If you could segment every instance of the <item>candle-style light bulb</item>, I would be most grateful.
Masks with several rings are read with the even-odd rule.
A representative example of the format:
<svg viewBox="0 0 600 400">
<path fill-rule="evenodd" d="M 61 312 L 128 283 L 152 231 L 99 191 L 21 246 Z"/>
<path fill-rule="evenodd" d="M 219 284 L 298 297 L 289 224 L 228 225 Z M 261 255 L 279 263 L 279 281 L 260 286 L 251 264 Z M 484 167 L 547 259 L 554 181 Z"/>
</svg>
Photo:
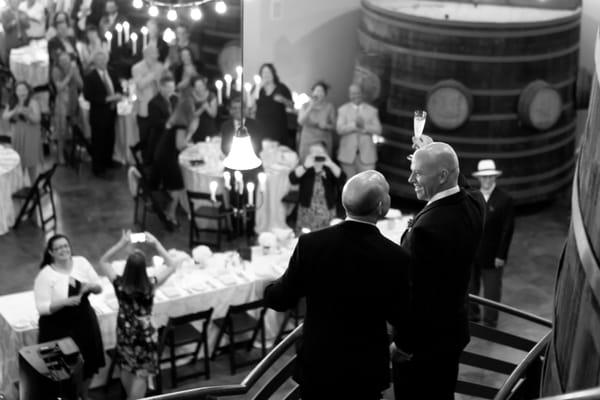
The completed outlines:
<svg viewBox="0 0 600 400">
<path fill-rule="evenodd" d="M 246 186 L 248 194 L 248 204 L 249 206 L 253 206 L 254 202 L 254 196 L 255 184 L 252 182 L 248 182 Z"/>
<path fill-rule="evenodd" d="M 213 181 L 210 182 L 209 187 L 211 199 L 211 201 L 216 202 L 216 193 L 218 186 L 218 182 L 213 180 Z"/>
<path fill-rule="evenodd" d="M 259 172 L 257 176 L 259 183 L 259 189 L 261 192 L 265 192 L 266 190 L 266 182 L 267 178 L 266 173 L 262 172 Z"/>
</svg>

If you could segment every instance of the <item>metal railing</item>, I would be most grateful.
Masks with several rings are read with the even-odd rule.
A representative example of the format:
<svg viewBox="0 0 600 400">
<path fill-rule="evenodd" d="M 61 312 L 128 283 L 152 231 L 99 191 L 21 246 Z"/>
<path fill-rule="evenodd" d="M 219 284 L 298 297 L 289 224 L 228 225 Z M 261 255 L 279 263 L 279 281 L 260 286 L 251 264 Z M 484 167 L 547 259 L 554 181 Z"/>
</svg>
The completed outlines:
<svg viewBox="0 0 600 400">
<path fill-rule="evenodd" d="M 149 397 L 145 400 L 205 400 L 228 396 L 248 395 L 251 390 L 255 389 L 260 379 L 266 376 L 268 372 L 273 372 L 272 367 L 280 360 L 302 335 L 303 325 L 300 325 L 282 341 L 276 346 L 257 364 L 240 384 L 202 387 Z M 539 373 L 541 369 L 540 361 L 550 338 L 549 332 L 538 342 L 531 349 L 527 355 L 516 367 L 494 397 L 494 400 L 516 400 L 531 392 L 532 388 L 539 389 Z M 278 366 L 274 373 L 251 398 L 258 400 L 267 399 L 280 388 L 292 375 L 296 359 L 295 353 L 280 367 Z M 470 302 L 493 308 L 499 311 L 548 328 L 552 328 L 552 322 L 533 314 L 499 303 L 469 294 Z M 599 397 L 569 397 L 549 398 L 544 400 L 600 400 L 600 389 L 593 393 Z M 283 398 L 288 399 L 299 399 L 299 394 L 297 385 Z M 533 381 L 537 375 L 537 382 Z"/>
</svg>

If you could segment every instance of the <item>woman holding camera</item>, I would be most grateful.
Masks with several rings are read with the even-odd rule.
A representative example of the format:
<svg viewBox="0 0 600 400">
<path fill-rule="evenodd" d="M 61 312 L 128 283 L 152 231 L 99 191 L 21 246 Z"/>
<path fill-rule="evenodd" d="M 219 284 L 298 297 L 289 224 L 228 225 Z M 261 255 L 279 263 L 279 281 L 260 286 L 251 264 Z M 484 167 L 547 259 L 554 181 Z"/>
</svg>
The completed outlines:
<svg viewBox="0 0 600 400">
<path fill-rule="evenodd" d="M 326 227 L 337 214 L 337 206 L 340 199 L 341 189 L 345 181 L 345 175 L 339 166 L 334 163 L 327 153 L 324 143 L 316 143 L 309 147 L 309 153 L 306 157 L 304 163 L 295 168 L 289 175 L 290 184 L 299 184 L 299 203 L 296 230 L 299 235 L 304 227 L 312 231 Z"/>
<path fill-rule="evenodd" d="M 335 128 L 336 120 L 335 108 L 326 98 L 330 86 L 321 81 L 317 81 L 313 86 L 311 100 L 302 106 L 298 115 L 298 124 L 302 127 L 299 144 L 299 158 L 302 163 L 308 154 L 310 146 L 315 143 L 322 142 L 325 144 L 328 153 L 331 154 L 333 150 L 333 133 Z"/>
<path fill-rule="evenodd" d="M 101 257 L 100 264 L 105 274 L 112 283 L 119 303 L 119 310 L 117 318 L 117 330 L 116 363 L 120 366 L 121 374 L 121 380 L 126 392 L 128 400 L 144 398 L 148 383 L 158 371 L 158 346 L 156 336 L 156 330 L 151 321 L 153 301 L 155 290 L 166 281 L 174 271 L 174 262 L 162 245 L 153 235 L 147 232 L 134 234 L 126 230 L 118 242 Z M 164 260 L 167 267 L 159 271 L 156 275 L 149 277 L 146 270 L 147 264 L 145 255 L 141 250 L 135 249 L 127 258 L 122 276 L 117 275 L 109 260 L 118 252 L 130 243 L 144 242 L 154 247 L 158 253 Z"/>
<path fill-rule="evenodd" d="M 100 280 L 96 272 L 87 259 L 80 256 L 73 256 L 70 241 L 66 236 L 58 234 L 49 239 L 44 253 L 40 271 L 35 279 L 34 288 L 34 296 L 37 310 L 40 316 L 39 321 L 39 343 L 71 337 L 77 345 L 84 360 L 83 372 L 84 382 L 80 395 L 83 399 L 87 399 L 87 393 L 89 385 L 94 374 L 105 365 L 102 339 L 96 315 L 88 300 L 89 294 L 97 294 L 101 292 Z"/>
</svg>

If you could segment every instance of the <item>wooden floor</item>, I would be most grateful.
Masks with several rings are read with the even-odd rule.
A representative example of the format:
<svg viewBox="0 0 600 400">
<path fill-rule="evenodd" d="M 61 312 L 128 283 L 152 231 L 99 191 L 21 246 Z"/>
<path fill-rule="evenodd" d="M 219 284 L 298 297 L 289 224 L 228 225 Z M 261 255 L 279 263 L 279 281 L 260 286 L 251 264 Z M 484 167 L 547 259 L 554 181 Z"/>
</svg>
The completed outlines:
<svg viewBox="0 0 600 400">
<path fill-rule="evenodd" d="M 65 167 L 59 167 L 54 179 L 59 221 L 59 230 L 71 237 L 74 253 L 87 257 L 92 263 L 97 262 L 101 254 L 119 238 L 122 229 L 137 229 L 133 225 L 133 201 L 128 189 L 125 166 L 112 170 L 109 179 L 98 179 L 90 173 L 88 165 L 84 165 L 79 173 Z M 504 279 L 503 302 L 546 318 L 551 318 L 552 312 L 553 284 L 559 257 L 568 228 L 569 220 L 568 196 L 565 192 L 555 203 L 522 211 L 517 220 L 515 234 Z M 30 222 L 25 222 L 19 229 L 0 236 L 0 295 L 32 289 L 33 281 L 38 270 L 45 239 L 40 229 Z M 154 215 L 150 214 L 147 229 L 156 235 L 167 248 L 187 249 L 188 224 L 184 216 L 180 216 L 181 228 L 174 232 L 168 232 Z M 191 381 L 186 387 L 209 384 L 236 383 L 241 381 L 249 369 L 231 377 L 225 359 L 213 363 L 214 377 L 211 381 Z M 520 332 L 534 339 L 539 339 L 542 329 L 520 324 L 508 319 L 500 319 L 499 328 Z M 95 399 L 119 399 L 118 384 L 109 387 L 109 392 L 95 391 L 91 396 Z M 415 205 L 400 202 L 396 205 L 405 210 Z M 474 379 L 489 379 L 474 375 Z M 464 376 L 469 371 L 461 371 Z"/>
</svg>

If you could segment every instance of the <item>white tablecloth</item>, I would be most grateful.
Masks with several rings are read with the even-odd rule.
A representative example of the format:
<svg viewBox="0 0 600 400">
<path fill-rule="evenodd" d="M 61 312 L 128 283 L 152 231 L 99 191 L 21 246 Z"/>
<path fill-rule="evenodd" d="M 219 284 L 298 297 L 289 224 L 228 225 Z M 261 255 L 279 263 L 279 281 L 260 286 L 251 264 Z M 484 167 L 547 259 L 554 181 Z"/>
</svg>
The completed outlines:
<svg viewBox="0 0 600 400">
<path fill-rule="evenodd" d="M 10 69 L 17 81 L 25 81 L 33 87 L 41 86 L 48 84 L 49 76 L 49 57 L 47 49 L 47 42 L 43 40 L 31 42 L 28 46 L 12 49 L 10 55 L 9 63 Z"/>
<path fill-rule="evenodd" d="M 136 116 L 132 111 L 132 104 L 128 101 L 123 101 L 118 104 L 117 116 L 115 124 L 115 142 L 113 154 L 113 160 L 123 164 L 133 165 L 134 161 L 129 147 L 136 145 L 139 141 L 139 133 Z"/>
<path fill-rule="evenodd" d="M 24 186 L 22 170 L 20 166 L 20 158 L 17 152 L 12 149 L 0 145 L 0 235 L 7 233 L 15 222 L 16 212 L 12 198 L 12 194 Z"/>
<path fill-rule="evenodd" d="M 179 158 L 179 163 L 181 168 L 184 185 L 187 190 L 206 193 L 209 193 L 209 183 L 214 180 L 218 183 L 217 193 L 220 194 L 224 193 L 224 182 L 223 177 L 224 167 L 222 162 L 223 158 L 220 147 L 220 141 L 214 139 L 209 142 L 201 142 L 187 148 L 180 153 Z M 190 164 L 195 160 L 203 160 L 203 165 L 194 165 Z"/>
<path fill-rule="evenodd" d="M 261 153 L 261 157 L 267 177 L 265 193 L 258 196 L 257 203 L 255 231 L 258 233 L 287 228 L 286 219 L 288 212 L 286 205 L 282 202 L 282 198 L 287 194 L 291 187 L 288 176 L 292 169 L 296 167 L 298 160 L 298 155 L 288 148 L 280 145 L 279 147 L 272 149 L 265 148 Z"/>
</svg>

